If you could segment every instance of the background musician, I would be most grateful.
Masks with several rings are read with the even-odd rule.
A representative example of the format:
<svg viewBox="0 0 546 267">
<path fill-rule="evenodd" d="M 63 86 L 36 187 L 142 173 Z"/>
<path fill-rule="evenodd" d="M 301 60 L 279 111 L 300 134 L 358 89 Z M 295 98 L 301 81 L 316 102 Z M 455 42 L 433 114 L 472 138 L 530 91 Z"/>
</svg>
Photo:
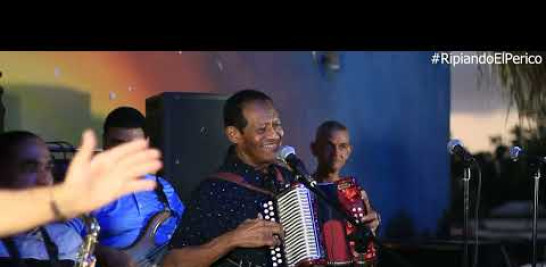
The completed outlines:
<svg viewBox="0 0 546 267">
<path fill-rule="evenodd" d="M 154 238 L 155 246 L 149 251 L 150 255 L 145 255 L 151 258 L 161 258 L 162 254 L 166 253 L 167 245 L 173 234 L 184 210 L 184 206 L 171 184 L 162 178 L 149 174 L 142 179 L 158 182 L 155 191 L 132 193 L 120 198 L 97 210 L 92 213 L 96 218 L 100 226 L 99 243 L 96 250 L 99 263 L 103 266 L 132 266 L 139 262 L 136 258 L 144 255 L 130 255 L 122 250 L 139 242 L 139 238 L 150 222 L 153 216 L 165 210 L 170 210 L 171 217 L 160 225 Z M 121 107 L 112 111 L 107 117 L 103 126 L 103 146 L 106 151 L 120 144 L 135 140 L 148 138 L 145 131 L 145 117 L 136 109 L 129 107 Z"/>
<path fill-rule="evenodd" d="M 346 126 L 336 121 L 326 121 L 317 128 L 315 139 L 311 144 L 311 150 L 318 163 L 317 168 L 313 176 L 318 182 L 327 184 L 330 183 L 337 186 L 337 197 L 341 203 L 357 203 L 351 200 L 352 196 L 357 195 L 362 207 L 356 213 L 360 216 L 355 216 L 375 233 L 380 223 L 380 218 L 378 213 L 372 208 L 366 191 L 359 185 L 354 177 L 342 176 L 340 173 L 342 169 L 351 155 L 352 149 L 349 132 Z M 368 248 L 365 254 L 358 253 L 354 251 L 354 243 L 350 243 L 348 255 L 353 254 L 353 259 L 350 256 L 346 258 L 351 260 L 356 259 L 357 262 L 372 262 L 376 259 L 375 250 L 372 243 L 367 244 Z M 335 254 L 340 255 L 335 249 L 340 246 L 329 245 L 327 240 L 326 249 L 329 257 L 336 257 Z M 343 222 L 344 226 L 342 230 L 343 235 L 351 234 L 355 229 L 349 224 Z M 323 233 L 335 231 L 340 228 L 333 227 L 331 223 L 327 226 L 323 226 Z M 342 237 L 348 242 L 350 242 L 348 238 Z M 344 256 L 336 256 L 339 258 L 345 258 Z"/>
</svg>

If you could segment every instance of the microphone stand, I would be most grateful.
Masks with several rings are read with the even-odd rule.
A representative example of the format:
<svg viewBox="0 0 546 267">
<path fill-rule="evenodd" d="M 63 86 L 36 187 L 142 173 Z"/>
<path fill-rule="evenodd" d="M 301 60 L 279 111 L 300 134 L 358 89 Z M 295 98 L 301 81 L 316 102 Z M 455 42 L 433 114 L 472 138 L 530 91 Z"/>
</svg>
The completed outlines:
<svg viewBox="0 0 546 267">
<path fill-rule="evenodd" d="M 356 238 L 357 245 L 355 247 L 366 248 L 366 243 L 370 240 L 376 244 L 380 251 L 384 251 L 388 253 L 402 266 L 412 266 L 412 265 L 395 253 L 390 251 L 378 240 L 373 232 L 368 227 L 357 221 L 354 217 L 349 214 L 342 208 L 340 204 L 335 202 L 328 197 L 320 188 L 316 187 L 316 182 L 306 178 L 301 175 L 297 174 L 296 177 L 298 182 L 302 183 L 303 185 L 320 198 L 326 202 L 328 206 L 329 206 L 346 220 L 358 229 L 356 232 L 358 236 L 362 236 L 362 238 Z"/>
<path fill-rule="evenodd" d="M 534 180 L 534 192 L 533 211 L 532 234 L 532 267 L 536 267 L 537 261 L 537 227 L 538 211 L 539 179 L 541 178 L 541 174 L 540 167 L 541 169 L 541 164 L 539 164 L 536 171 L 533 176 Z"/>
<path fill-rule="evenodd" d="M 464 267 L 468 267 L 469 251 L 469 222 L 468 224 L 469 218 L 469 183 L 471 176 L 471 169 L 470 165 L 466 165 L 464 169 L 463 180 L 463 188 L 464 186 L 463 193 L 464 202 L 463 211 L 463 234 L 464 244 L 463 265 Z"/>
<path fill-rule="evenodd" d="M 528 162 L 529 166 L 534 170 L 533 177 L 534 181 L 533 196 L 533 203 L 532 207 L 533 211 L 532 226 L 532 267 L 536 267 L 537 263 L 537 233 L 538 227 L 537 223 L 538 219 L 538 209 L 539 185 L 539 181 L 541 177 L 541 169 L 545 162 L 546 162 L 546 158 L 534 157 L 528 157 L 532 160 Z M 520 158 L 522 149 L 516 146 L 511 149 L 511 157 L 515 162 Z"/>
</svg>

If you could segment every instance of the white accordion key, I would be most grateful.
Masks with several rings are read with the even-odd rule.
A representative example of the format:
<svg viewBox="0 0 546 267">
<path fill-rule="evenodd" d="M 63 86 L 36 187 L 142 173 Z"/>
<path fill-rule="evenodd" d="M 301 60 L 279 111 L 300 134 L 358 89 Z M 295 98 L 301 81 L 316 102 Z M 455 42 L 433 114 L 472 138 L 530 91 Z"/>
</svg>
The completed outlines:
<svg viewBox="0 0 546 267">
<path fill-rule="evenodd" d="M 279 248 L 274 249 L 279 253 L 276 256 L 278 264 L 283 264 L 289 266 L 297 266 L 305 260 L 312 260 L 322 258 L 322 252 L 320 246 L 318 233 L 319 229 L 315 219 L 315 213 L 313 205 L 313 198 L 309 190 L 302 185 L 296 185 L 288 191 L 283 193 L 276 198 L 276 213 L 285 232 L 285 236 L 283 244 L 283 255 Z"/>
</svg>

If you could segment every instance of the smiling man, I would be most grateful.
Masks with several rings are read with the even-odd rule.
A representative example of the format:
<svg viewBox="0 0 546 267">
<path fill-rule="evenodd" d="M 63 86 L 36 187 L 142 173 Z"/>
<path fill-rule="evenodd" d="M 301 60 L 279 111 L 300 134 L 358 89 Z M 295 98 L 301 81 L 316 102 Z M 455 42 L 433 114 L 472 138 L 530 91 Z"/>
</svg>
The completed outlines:
<svg viewBox="0 0 546 267">
<path fill-rule="evenodd" d="M 261 204 L 268 201 L 283 188 L 286 183 L 293 180 L 290 171 L 276 164 L 276 156 L 284 134 L 278 114 L 270 97 L 261 92 L 253 90 L 243 90 L 230 97 L 224 107 L 224 132 L 232 145 L 229 149 L 225 160 L 218 173 L 202 182 L 193 193 L 181 223 L 171 245 L 172 250 L 166 258 L 163 266 L 273 266 L 272 259 L 268 247 L 280 244 L 283 235 L 282 228 L 278 223 L 261 219 L 258 215 L 262 209 Z"/>
</svg>

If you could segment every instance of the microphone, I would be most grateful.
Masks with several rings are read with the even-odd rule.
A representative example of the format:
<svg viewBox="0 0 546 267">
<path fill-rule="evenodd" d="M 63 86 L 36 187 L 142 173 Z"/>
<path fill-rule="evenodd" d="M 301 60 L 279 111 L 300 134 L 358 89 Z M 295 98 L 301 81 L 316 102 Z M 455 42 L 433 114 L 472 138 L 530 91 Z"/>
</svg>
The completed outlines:
<svg viewBox="0 0 546 267">
<path fill-rule="evenodd" d="M 544 157 L 531 156 L 526 153 L 523 149 L 518 146 L 513 146 L 512 148 L 511 146 L 509 153 L 510 153 L 510 157 L 513 161 L 517 161 L 520 159 L 525 158 L 530 159 L 533 161 L 541 163 L 546 163 L 546 158 Z"/>
<path fill-rule="evenodd" d="M 298 181 L 311 186 L 312 187 L 316 187 L 316 181 L 309 174 L 303 162 L 296 156 L 295 149 L 290 146 L 283 146 L 279 151 L 277 155 L 278 158 L 284 161 L 295 171 Z"/>
<path fill-rule="evenodd" d="M 474 157 L 465 149 L 463 144 L 460 140 L 456 139 L 452 139 L 454 140 L 449 141 L 447 146 L 450 154 L 459 156 L 465 163 L 474 163 L 475 161 Z"/>
<path fill-rule="evenodd" d="M 511 147 L 509 152 L 510 156 L 510 158 L 514 161 L 520 160 L 518 159 L 524 155 L 524 154 L 523 150 L 518 146 L 514 146 L 512 147 Z"/>
</svg>

